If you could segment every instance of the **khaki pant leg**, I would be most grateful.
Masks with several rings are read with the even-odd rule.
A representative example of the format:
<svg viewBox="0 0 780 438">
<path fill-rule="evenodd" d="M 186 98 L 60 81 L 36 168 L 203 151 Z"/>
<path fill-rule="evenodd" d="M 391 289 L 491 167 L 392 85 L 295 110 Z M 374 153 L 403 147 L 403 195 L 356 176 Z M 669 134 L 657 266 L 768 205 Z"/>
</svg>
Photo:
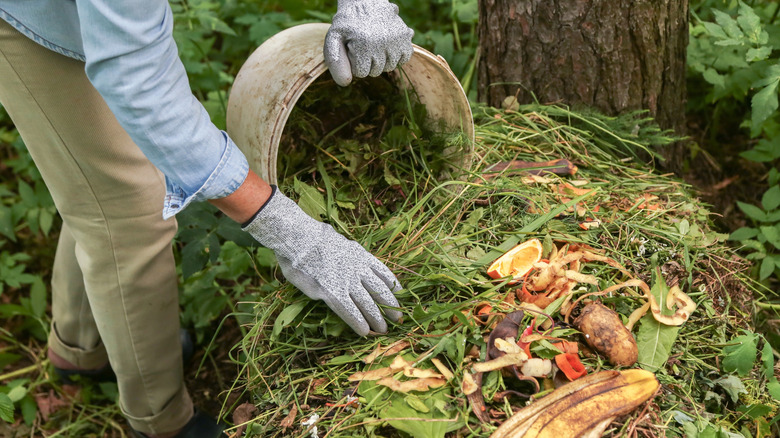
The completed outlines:
<svg viewBox="0 0 780 438">
<path fill-rule="evenodd" d="M 52 322 L 49 340 L 49 347 L 70 363 L 82 369 L 96 369 L 108 363 L 107 354 L 101 340 L 86 293 L 83 276 L 75 254 L 76 242 L 67 224 L 65 222 L 61 229 L 54 262 L 52 277 Z"/>
<path fill-rule="evenodd" d="M 179 335 L 178 296 L 174 262 L 170 244 L 176 229 L 175 221 L 162 221 L 164 181 L 159 171 L 151 165 L 117 122 L 103 100 L 89 82 L 84 72 L 84 64 L 50 51 L 33 43 L 0 19 L 0 100 L 10 115 L 31 153 L 75 242 L 74 250 L 96 326 L 118 380 L 121 408 L 133 429 L 151 434 L 168 432 L 180 428 L 193 414 L 192 404 L 184 386 Z M 57 349 L 55 353 L 71 358 L 73 350 Z M 70 345 L 76 349 L 91 350 L 92 345 Z M 78 335 L 60 333 L 66 340 L 78 339 Z M 72 312 L 84 311 L 81 307 L 66 310 Z M 56 348 L 59 343 L 56 338 L 51 344 Z"/>
</svg>

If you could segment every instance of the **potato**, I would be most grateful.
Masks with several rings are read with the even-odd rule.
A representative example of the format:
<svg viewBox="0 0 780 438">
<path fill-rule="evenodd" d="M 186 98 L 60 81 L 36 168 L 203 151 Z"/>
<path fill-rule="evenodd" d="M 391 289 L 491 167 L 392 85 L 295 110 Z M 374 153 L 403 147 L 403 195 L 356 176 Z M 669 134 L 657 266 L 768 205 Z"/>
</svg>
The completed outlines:
<svg viewBox="0 0 780 438">
<path fill-rule="evenodd" d="M 585 335 L 586 342 L 595 350 L 606 357 L 612 365 L 628 367 L 636 363 L 638 356 L 638 347 L 632 334 L 623 324 L 617 313 L 599 303 L 592 303 L 585 307 L 578 318 L 574 321 L 574 325 Z"/>
</svg>

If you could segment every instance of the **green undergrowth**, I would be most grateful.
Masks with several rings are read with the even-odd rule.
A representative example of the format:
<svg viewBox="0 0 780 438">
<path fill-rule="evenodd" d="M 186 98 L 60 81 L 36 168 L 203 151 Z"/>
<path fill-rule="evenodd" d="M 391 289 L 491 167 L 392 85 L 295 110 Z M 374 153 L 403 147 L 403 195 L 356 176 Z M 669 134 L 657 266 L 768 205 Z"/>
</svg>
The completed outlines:
<svg viewBox="0 0 780 438">
<path fill-rule="evenodd" d="M 387 333 L 358 338 L 321 301 L 312 301 L 286 283 L 264 252 L 257 253 L 264 262 L 255 265 L 260 276 L 244 286 L 254 294 L 237 305 L 235 315 L 247 334 L 230 353 L 241 374 L 225 400 L 248 400 L 258 408 L 254 416 L 244 422 L 248 436 L 312 436 L 313 429 L 302 422 L 315 419 L 318 437 L 487 436 L 525 400 L 513 399 L 494 401 L 493 396 L 504 389 L 529 390 L 497 372 L 486 373 L 482 386 L 491 423 L 481 425 L 459 387 L 470 360 L 485 360 L 486 321 L 472 316 L 477 305 L 492 304 L 488 325 L 512 309 L 503 303 L 516 289 L 486 276 L 487 265 L 519 242 L 539 237 L 546 250 L 568 244 L 586 244 L 602 251 L 658 290 L 676 284 L 698 304 L 695 312 L 681 328 L 662 326 L 646 315 L 633 330 L 641 350 L 639 367 L 654 370 L 663 387 L 652 402 L 611 424 L 605 436 L 623 436 L 640 431 L 646 436 L 766 436 L 777 431 L 779 387 L 774 366 L 777 348 L 752 331 L 753 302 L 762 300 L 766 291 L 746 276 L 749 266 L 725 245 L 726 235 L 714 231 L 710 214 L 688 185 L 659 173 L 636 157 L 653 156 L 654 147 L 670 141 L 639 113 L 617 118 L 573 112 L 565 108 L 533 105 L 512 112 L 475 107 L 476 139 L 472 163 L 460 167 L 459 178 L 440 178 L 425 169 L 425 155 L 415 154 L 420 139 L 397 145 L 401 153 L 366 157 L 390 172 L 379 181 L 368 179 L 335 155 L 348 147 L 313 156 L 306 169 L 283 181 L 281 186 L 309 212 L 365 246 L 393 270 L 405 288 L 397 294 L 404 314 L 403 322 L 391 324 Z M 402 353 L 423 368 L 432 368 L 430 358 L 439 358 L 456 376 L 443 387 L 404 395 L 366 382 L 358 386 L 346 379 L 354 372 L 370 368 L 360 360 L 375 349 L 404 339 L 412 345 Z M 512 160 L 540 162 L 565 158 L 579 168 L 575 175 L 544 174 L 534 180 L 525 175 L 485 172 L 491 164 Z M 597 276 L 599 286 L 582 284 L 573 291 L 575 297 L 628 280 L 623 272 L 606 264 L 590 263 L 582 271 Z M 624 290 L 599 299 L 626 319 L 644 300 Z M 544 310 L 555 320 L 554 335 L 582 341 L 577 332 L 563 322 L 557 301 Z M 612 368 L 607 361 L 595 354 L 582 357 L 589 372 Z M 342 187 L 358 185 L 367 188 L 361 197 L 339 198 Z M 532 344 L 532 351 L 543 357 L 551 355 L 547 343 Z M 224 415 L 236 407 L 225 402 Z M 384 205 L 386 195 L 394 200 L 391 206 Z M 294 176 L 309 175 L 304 182 Z"/>
</svg>

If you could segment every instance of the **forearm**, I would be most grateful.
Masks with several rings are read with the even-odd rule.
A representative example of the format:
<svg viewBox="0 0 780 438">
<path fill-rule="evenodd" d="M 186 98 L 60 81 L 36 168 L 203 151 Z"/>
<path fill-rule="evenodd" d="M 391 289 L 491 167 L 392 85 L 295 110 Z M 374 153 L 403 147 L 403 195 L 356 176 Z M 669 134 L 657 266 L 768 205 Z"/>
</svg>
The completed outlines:
<svg viewBox="0 0 780 438">
<path fill-rule="evenodd" d="M 258 210 L 264 205 L 271 195 L 272 190 L 269 184 L 252 171 L 250 170 L 244 182 L 239 188 L 229 195 L 225 197 L 208 201 L 215 206 L 229 217 L 239 223 L 242 224 L 251 219 Z"/>
</svg>

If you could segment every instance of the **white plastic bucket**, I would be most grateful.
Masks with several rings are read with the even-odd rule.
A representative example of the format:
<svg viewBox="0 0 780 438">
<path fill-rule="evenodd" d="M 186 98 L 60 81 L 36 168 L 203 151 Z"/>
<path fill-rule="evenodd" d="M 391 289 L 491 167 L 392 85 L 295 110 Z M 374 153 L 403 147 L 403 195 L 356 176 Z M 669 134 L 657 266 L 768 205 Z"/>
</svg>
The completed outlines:
<svg viewBox="0 0 780 438">
<path fill-rule="evenodd" d="M 279 142 L 289 115 L 300 97 L 312 82 L 327 71 L 323 56 L 324 39 L 330 25 L 325 23 L 311 23 L 292 27 L 275 35 L 256 49 L 243 65 L 235 79 L 228 102 L 227 113 L 227 131 L 248 159 L 250 168 L 271 184 L 277 184 L 277 161 Z M 462 132 L 469 140 L 456 155 L 463 160 L 456 166 L 466 166 L 472 161 L 474 133 L 473 119 L 468 100 L 459 82 L 443 59 L 415 45 L 413 57 L 403 67 L 403 74 L 392 72 L 392 78 L 400 88 L 413 88 L 421 103 L 425 105 L 430 121 L 450 133 Z M 399 92 L 399 99 L 404 99 L 403 94 Z"/>
</svg>

